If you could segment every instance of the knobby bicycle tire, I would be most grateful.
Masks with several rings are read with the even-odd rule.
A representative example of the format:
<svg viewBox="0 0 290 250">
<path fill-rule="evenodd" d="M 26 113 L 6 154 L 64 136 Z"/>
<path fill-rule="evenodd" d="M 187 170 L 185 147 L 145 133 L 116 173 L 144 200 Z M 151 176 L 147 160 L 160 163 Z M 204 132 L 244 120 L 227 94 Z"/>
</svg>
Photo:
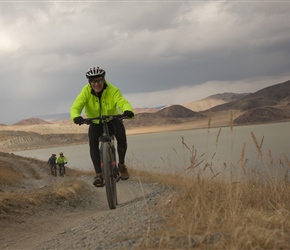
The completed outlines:
<svg viewBox="0 0 290 250">
<path fill-rule="evenodd" d="M 113 167 L 114 169 L 113 162 L 113 155 L 110 144 L 106 141 L 103 145 L 102 150 L 103 167 L 103 171 L 105 182 L 105 186 L 108 204 L 110 209 L 115 209 L 117 204 L 117 197 L 116 180 L 114 176 Z"/>
</svg>

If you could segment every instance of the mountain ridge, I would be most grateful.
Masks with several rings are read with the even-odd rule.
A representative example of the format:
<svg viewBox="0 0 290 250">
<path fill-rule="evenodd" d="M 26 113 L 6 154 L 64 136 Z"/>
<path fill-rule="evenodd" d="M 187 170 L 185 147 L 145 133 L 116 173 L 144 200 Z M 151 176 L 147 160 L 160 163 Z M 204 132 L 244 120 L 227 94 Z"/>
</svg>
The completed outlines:
<svg viewBox="0 0 290 250">
<path fill-rule="evenodd" d="M 215 106 L 222 103 L 225 103 L 226 101 L 235 100 L 247 94 L 242 94 L 232 93 L 224 92 L 226 93 L 221 93 L 209 96 L 200 100 L 185 103 L 181 104 L 173 104 L 165 106 L 152 107 L 138 108 L 133 108 L 135 115 L 142 113 L 155 113 L 163 109 L 168 110 L 160 113 L 167 112 L 174 109 L 168 109 L 169 107 L 173 106 L 182 106 L 185 108 L 195 112 L 202 111 Z M 58 114 L 42 115 L 39 116 L 18 121 L 18 122 L 11 125 L 25 125 L 38 124 L 42 124 L 46 122 L 51 123 L 60 123 L 64 124 L 66 123 L 70 123 L 70 113 L 62 113 Z M 6 126 L 6 124 L 0 124 L 0 126 Z M 173 113 L 171 116 L 174 117 Z M 176 113 L 175 111 L 172 112 Z"/>
<path fill-rule="evenodd" d="M 209 96 L 200 100 L 181 104 L 177 104 L 160 107 L 150 108 L 137 108 L 135 111 L 135 118 L 128 121 L 124 121 L 126 125 L 131 128 L 134 127 L 168 124 L 178 124 L 205 118 L 208 117 L 210 112 L 216 114 L 227 111 L 236 110 L 241 113 L 239 116 L 234 118 L 234 124 L 246 124 L 264 122 L 286 121 L 290 119 L 290 80 L 285 82 L 272 85 L 252 93 L 244 93 L 240 94 L 234 93 L 221 93 Z M 42 116 L 43 119 L 37 118 L 31 118 L 22 120 L 12 125 L 30 125 L 34 124 L 67 123 L 71 123 L 68 113 L 54 115 Z M 200 107 L 203 102 L 203 108 Z M 1 124 L 1 126 L 5 126 L 5 124 Z"/>
</svg>

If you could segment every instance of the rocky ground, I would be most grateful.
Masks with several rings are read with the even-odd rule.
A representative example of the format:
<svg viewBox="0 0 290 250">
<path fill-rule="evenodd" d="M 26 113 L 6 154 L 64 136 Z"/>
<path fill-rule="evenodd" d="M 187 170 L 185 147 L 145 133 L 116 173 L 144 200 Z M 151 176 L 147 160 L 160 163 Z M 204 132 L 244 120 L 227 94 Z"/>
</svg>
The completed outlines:
<svg viewBox="0 0 290 250">
<path fill-rule="evenodd" d="M 127 181 L 119 181 L 118 186 L 118 196 L 119 204 L 117 209 L 110 210 L 107 203 L 104 188 L 95 188 L 92 184 L 92 175 L 74 177 L 68 168 L 66 177 L 52 177 L 45 162 L 29 158 L 20 157 L 12 154 L 0 153 L 0 166 L 9 166 L 16 171 L 21 172 L 22 178 L 20 186 L 0 185 L 0 231 L 0 249 L 127 249 L 138 249 L 141 243 L 144 249 L 145 240 L 154 239 L 153 234 L 162 224 L 163 220 L 159 213 L 160 199 L 166 194 L 166 189 L 154 183 L 140 183 L 137 176 L 133 176 Z M 44 202 L 39 203 L 32 198 L 35 193 L 40 192 L 46 193 L 46 189 L 52 188 L 56 189 L 61 184 L 67 185 L 68 189 L 77 181 L 83 186 L 82 190 L 66 198 L 41 198 Z M 19 199 L 16 203 L 8 198 L 13 195 L 18 195 Z M 31 197 L 31 201 L 24 201 L 27 195 Z"/>
</svg>

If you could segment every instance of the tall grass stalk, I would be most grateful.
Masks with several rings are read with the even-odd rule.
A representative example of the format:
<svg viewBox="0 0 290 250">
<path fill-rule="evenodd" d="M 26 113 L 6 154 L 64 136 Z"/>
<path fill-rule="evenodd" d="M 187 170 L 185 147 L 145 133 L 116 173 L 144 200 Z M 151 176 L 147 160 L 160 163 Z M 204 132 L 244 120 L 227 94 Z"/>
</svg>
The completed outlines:
<svg viewBox="0 0 290 250">
<path fill-rule="evenodd" d="M 271 174 L 269 170 L 269 168 L 264 158 L 261 148 L 261 144 L 259 145 L 256 137 L 252 131 L 251 130 L 251 135 L 254 142 L 256 148 L 258 152 L 259 157 L 260 157 L 263 164 L 267 172 L 267 176 L 268 175 L 266 179 L 269 183 L 273 190 L 274 188 L 274 181 Z"/>
<path fill-rule="evenodd" d="M 168 194 L 161 199 L 158 206 L 159 212 L 166 222 L 164 226 L 159 230 L 146 235 L 146 249 L 267 249 L 288 249 L 290 245 L 290 187 L 288 179 L 288 173 L 290 169 L 290 162 L 285 153 L 278 161 L 279 165 L 275 165 L 275 159 L 269 149 L 268 154 L 272 170 L 276 170 L 280 166 L 279 172 L 284 170 L 285 175 L 279 179 L 274 179 L 261 149 L 263 144 L 264 136 L 259 144 L 255 134 L 250 132 L 266 172 L 260 172 L 252 166 L 247 166 L 246 149 L 246 144 L 243 144 L 239 159 L 238 169 L 234 166 L 232 157 L 234 146 L 234 132 L 233 113 L 231 113 L 230 132 L 231 137 L 230 146 L 231 156 L 229 160 L 229 170 L 224 162 L 224 171 L 230 171 L 229 179 L 215 178 L 219 173 L 213 171 L 213 163 L 209 162 L 206 154 L 199 155 L 194 146 L 190 147 L 185 143 L 185 138 L 182 138 L 182 144 L 190 153 L 190 166 L 185 168 L 186 173 L 181 175 L 168 174 L 146 177 L 168 187 Z M 216 151 L 218 151 L 218 144 L 221 128 L 216 137 Z M 210 132 L 210 120 L 208 126 L 208 137 Z M 211 158 L 212 162 L 217 152 Z M 186 174 L 191 171 L 196 174 Z M 143 173 L 140 178 L 144 181 Z M 204 174 L 207 172 L 212 175 Z"/>
</svg>

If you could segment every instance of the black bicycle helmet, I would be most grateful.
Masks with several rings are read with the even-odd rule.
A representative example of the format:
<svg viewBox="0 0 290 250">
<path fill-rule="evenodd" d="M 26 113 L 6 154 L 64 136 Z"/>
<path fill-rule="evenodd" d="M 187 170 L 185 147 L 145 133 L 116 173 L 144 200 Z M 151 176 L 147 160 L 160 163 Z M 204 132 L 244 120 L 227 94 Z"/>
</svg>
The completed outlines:
<svg viewBox="0 0 290 250">
<path fill-rule="evenodd" d="M 101 77 L 105 77 L 106 71 L 99 67 L 92 67 L 88 69 L 86 73 L 87 80 L 88 79 L 92 77 L 100 76 Z"/>
</svg>

